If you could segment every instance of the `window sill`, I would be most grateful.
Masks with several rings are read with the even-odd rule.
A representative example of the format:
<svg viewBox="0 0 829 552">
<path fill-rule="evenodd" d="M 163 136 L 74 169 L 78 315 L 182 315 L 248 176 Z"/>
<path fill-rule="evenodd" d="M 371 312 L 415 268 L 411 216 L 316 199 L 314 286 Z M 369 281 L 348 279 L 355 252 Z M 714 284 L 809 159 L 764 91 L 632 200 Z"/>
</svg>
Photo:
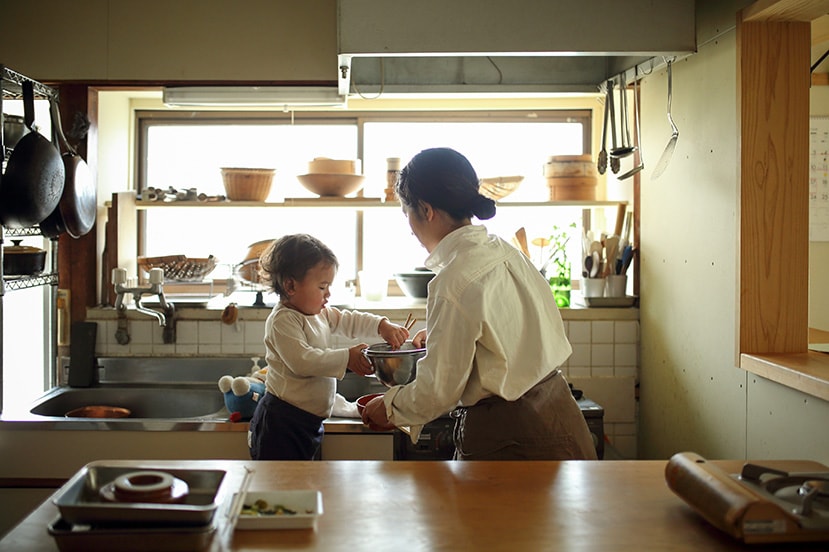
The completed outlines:
<svg viewBox="0 0 829 552">
<path fill-rule="evenodd" d="M 740 365 L 742 369 L 809 395 L 829 401 L 829 354 L 815 351 L 808 351 L 803 353 L 773 354 L 741 354 Z M 828 342 L 829 332 L 810 329 L 810 342 Z"/>
</svg>

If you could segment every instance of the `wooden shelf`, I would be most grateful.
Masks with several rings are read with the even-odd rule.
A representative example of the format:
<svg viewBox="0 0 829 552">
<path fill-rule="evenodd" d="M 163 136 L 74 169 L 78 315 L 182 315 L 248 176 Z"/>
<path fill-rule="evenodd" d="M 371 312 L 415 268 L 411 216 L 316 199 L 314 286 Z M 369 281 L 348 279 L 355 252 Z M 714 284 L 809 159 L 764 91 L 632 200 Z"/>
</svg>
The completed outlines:
<svg viewBox="0 0 829 552">
<path fill-rule="evenodd" d="M 291 198 L 280 202 L 227 201 L 219 202 L 177 201 L 168 202 L 150 201 L 135 201 L 136 208 L 140 210 L 172 208 L 295 208 L 305 207 L 322 208 L 348 208 L 355 209 L 392 208 L 400 209 L 400 203 L 395 201 L 384 201 L 378 198 Z M 503 202 L 497 203 L 497 208 L 558 207 L 600 207 L 615 206 L 629 203 L 625 201 L 558 201 L 556 202 Z"/>
</svg>

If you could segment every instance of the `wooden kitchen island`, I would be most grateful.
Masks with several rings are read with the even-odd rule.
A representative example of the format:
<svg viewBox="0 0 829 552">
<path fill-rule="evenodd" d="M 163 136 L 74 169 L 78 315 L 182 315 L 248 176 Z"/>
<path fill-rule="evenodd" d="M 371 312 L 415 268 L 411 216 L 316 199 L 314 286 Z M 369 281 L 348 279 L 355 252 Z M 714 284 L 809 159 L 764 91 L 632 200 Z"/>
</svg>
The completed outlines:
<svg viewBox="0 0 829 552">
<path fill-rule="evenodd" d="M 211 551 L 297 550 L 356 551 L 375 550 L 434 550 L 583 551 L 826 550 L 827 543 L 773 546 L 744 546 L 709 525 L 667 487 L 664 475 L 666 461 L 481 462 L 394 462 L 370 461 L 275 462 L 225 461 L 159 461 L 150 463 L 155 468 L 223 469 L 246 466 L 254 470 L 248 490 L 311 489 L 322 491 L 324 511 L 316 529 L 268 531 L 220 531 L 213 537 Z M 47 499 L 0 541 L 0 551 L 53 551 L 59 548 L 45 527 L 57 516 L 58 509 Z M 826 467 L 812 462 L 786 463 L 785 467 L 824 472 Z M 743 461 L 714 462 L 732 474 L 740 471 Z M 113 465 L 139 465 L 124 460 Z M 781 463 L 763 460 L 764 464 L 773 467 Z"/>
</svg>

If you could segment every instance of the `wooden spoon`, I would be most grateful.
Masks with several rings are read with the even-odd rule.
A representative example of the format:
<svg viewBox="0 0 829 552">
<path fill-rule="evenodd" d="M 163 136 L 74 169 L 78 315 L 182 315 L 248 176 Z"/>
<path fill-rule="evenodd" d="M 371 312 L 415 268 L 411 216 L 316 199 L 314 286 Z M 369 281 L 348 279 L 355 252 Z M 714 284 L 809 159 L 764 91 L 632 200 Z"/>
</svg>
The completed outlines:
<svg viewBox="0 0 829 552">
<path fill-rule="evenodd" d="M 530 254 L 528 244 L 526 232 L 524 227 L 520 227 L 516 232 L 515 236 L 519 243 L 521 251 L 525 254 L 527 258 L 530 258 Z"/>
</svg>

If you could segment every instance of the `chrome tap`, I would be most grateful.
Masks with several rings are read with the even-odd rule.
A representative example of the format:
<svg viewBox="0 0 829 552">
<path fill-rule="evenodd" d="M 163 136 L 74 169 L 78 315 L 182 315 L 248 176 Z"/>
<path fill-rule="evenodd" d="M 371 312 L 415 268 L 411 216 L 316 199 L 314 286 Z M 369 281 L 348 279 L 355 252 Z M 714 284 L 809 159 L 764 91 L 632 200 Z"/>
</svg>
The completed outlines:
<svg viewBox="0 0 829 552">
<path fill-rule="evenodd" d="M 126 309 L 124 302 L 124 294 L 132 294 L 135 305 L 136 311 L 157 319 L 160 326 L 164 328 L 163 335 L 165 343 L 175 343 L 175 312 L 174 305 L 166 301 L 163 289 L 164 271 L 160 268 L 151 268 L 149 275 L 150 287 L 127 287 L 127 270 L 119 267 L 112 270 L 112 282 L 117 295 L 115 307 L 119 314 L 119 318 L 125 315 Z M 164 312 L 155 311 L 142 305 L 141 300 L 144 295 L 158 295 L 160 304 Z"/>
</svg>

